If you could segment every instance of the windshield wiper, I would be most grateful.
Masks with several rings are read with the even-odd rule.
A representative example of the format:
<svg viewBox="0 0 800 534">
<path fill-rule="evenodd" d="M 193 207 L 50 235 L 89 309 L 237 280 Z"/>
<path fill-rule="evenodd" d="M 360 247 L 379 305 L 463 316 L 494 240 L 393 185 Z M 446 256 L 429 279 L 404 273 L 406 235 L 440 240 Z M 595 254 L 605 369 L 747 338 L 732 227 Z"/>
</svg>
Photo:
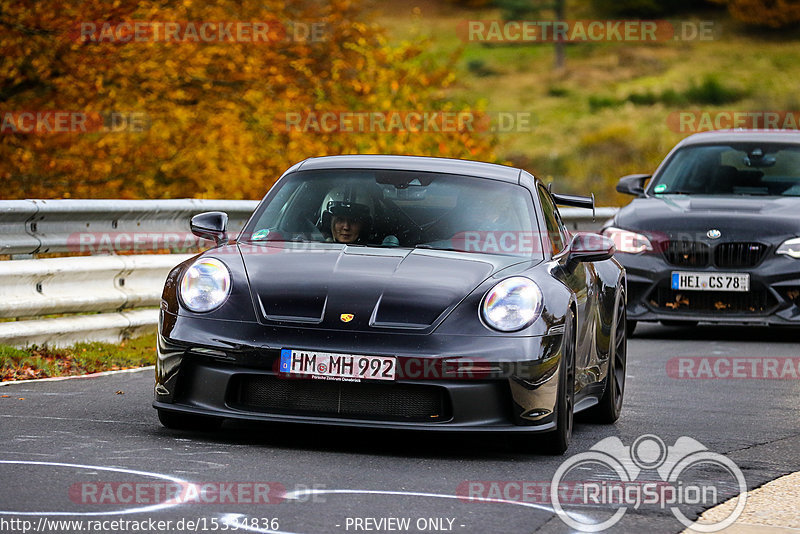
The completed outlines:
<svg viewBox="0 0 800 534">
<path fill-rule="evenodd" d="M 296 238 L 294 239 L 255 239 L 257 240 L 249 239 L 243 240 L 243 242 L 256 245 L 265 245 L 271 243 L 320 243 L 320 241 L 309 240 L 307 239 Z"/>
<path fill-rule="evenodd" d="M 421 249 L 440 250 L 449 251 L 466 252 L 462 249 L 458 249 L 449 247 L 445 247 L 433 246 L 429 244 L 418 244 L 413 247 L 416 249 Z"/>
</svg>

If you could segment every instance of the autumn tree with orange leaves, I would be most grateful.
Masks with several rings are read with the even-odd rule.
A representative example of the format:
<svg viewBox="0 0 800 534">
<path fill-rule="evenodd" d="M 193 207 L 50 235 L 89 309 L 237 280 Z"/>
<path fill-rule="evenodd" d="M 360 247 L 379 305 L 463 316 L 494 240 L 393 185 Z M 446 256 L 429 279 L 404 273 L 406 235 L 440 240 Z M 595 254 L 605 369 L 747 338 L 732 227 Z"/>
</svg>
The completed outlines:
<svg viewBox="0 0 800 534">
<path fill-rule="evenodd" d="M 327 154 L 370 153 L 420 154 L 494 161 L 492 136 L 471 124 L 426 130 L 326 129 L 307 119 L 352 111 L 385 114 L 471 112 L 466 108 L 441 100 L 441 89 L 454 81 L 448 67 L 426 57 L 423 43 L 390 46 L 379 28 L 366 21 L 358 4 L 350 0 L 283 2 L 198 1 L 0 0 L 0 127 L 0 198 L 173 198 L 177 197 L 260 198 L 283 170 L 301 158 Z M 254 21 L 264 23 L 258 30 L 269 38 L 257 41 L 226 36 L 198 40 L 193 34 L 205 23 L 215 30 L 229 23 L 249 24 L 252 37 Z M 35 131 L 19 127 L 36 113 L 45 126 L 62 117 L 67 123 L 78 114 L 85 123 L 65 130 Z M 301 127 L 288 127 L 287 117 L 302 117 Z M 167 39 L 164 33 L 178 28 L 178 38 Z M 141 36 L 132 34 L 141 25 Z"/>
<path fill-rule="evenodd" d="M 766 29 L 775 29 L 796 27 L 800 20 L 800 3 L 795 0 L 713 0 L 714 2 L 727 5 L 729 11 L 732 17 L 749 25 Z"/>
</svg>

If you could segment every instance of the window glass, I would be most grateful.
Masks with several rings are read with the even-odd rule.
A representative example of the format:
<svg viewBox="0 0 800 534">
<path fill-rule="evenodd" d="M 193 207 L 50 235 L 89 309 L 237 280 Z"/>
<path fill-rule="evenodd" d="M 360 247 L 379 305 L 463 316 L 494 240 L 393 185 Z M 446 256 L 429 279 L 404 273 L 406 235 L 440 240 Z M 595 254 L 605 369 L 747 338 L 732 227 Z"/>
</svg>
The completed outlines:
<svg viewBox="0 0 800 534">
<path fill-rule="evenodd" d="M 532 200 L 526 189 L 519 185 L 468 176 L 406 171 L 356 170 L 339 169 L 320 171 L 299 171 L 287 176 L 267 196 L 257 210 L 256 215 L 242 234 L 242 240 L 259 241 L 302 241 L 351 243 L 359 245 L 441 249 L 526 256 L 539 255 L 538 247 L 532 244 L 534 217 Z M 339 223 L 349 226 L 345 234 L 336 230 Z"/>
<path fill-rule="evenodd" d="M 676 152 L 659 175 L 654 178 L 648 190 L 653 194 L 727 195 L 800 196 L 800 147 L 795 145 L 777 144 L 739 143 L 735 144 L 685 147 Z"/>
</svg>

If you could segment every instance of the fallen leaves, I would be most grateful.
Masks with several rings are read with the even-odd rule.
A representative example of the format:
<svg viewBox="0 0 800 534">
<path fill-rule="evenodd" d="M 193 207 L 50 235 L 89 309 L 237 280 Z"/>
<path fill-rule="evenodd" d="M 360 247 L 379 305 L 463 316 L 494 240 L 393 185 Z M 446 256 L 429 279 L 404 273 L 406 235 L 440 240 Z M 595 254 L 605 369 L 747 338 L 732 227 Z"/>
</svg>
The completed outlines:
<svg viewBox="0 0 800 534">
<path fill-rule="evenodd" d="M 155 363 L 155 334 L 141 338 L 129 340 L 120 345 L 100 343 L 84 343 L 71 348 L 30 347 L 25 349 L 18 349 L 0 345 L 0 381 L 14 381 L 63 376 L 83 375 L 105 371 L 137 368 Z"/>
<path fill-rule="evenodd" d="M 665 306 L 672 309 L 676 309 L 682 306 L 689 306 L 690 302 L 689 299 L 685 297 L 681 294 L 676 294 L 674 302 L 669 302 L 665 303 Z"/>
</svg>

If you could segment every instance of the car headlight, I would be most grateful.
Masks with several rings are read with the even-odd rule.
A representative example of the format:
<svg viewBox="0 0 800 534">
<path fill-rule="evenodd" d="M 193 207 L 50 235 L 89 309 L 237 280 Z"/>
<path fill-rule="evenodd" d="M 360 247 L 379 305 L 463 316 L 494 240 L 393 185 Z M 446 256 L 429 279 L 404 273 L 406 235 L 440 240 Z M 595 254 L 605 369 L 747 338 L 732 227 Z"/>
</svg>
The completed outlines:
<svg viewBox="0 0 800 534">
<path fill-rule="evenodd" d="M 780 254 L 787 255 L 791 257 L 796 259 L 800 259 L 800 237 L 796 237 L 785 241 L 780 245 L 776 251 L 776 254 Z"/>
<path fill-rule="evenodd" d="M 653 251 L 653 247 L 648 237 L 641 234 L 613 227 L 609 227 L 603 230 L 602 235 L 613 240 L 615 244 L 617 252 L 636 254 L 648 251 Z"/>
<path fill-rule="evenodd" d="M 528 278 L 517 276 L 503 280 L 496 285 L 485 295 L 482 306 L 482 315 L 487 324 L 493 328 L 501 331 L 508 332 L 519 330 L 529 325 L 540 316 L 543 305 L 543 298 L 542 293 L 538 285 Z"/>
<path fill-rule="evenodd" d="M 194 312 L 208 312 L 220 306 L 230 294 L 231 284 L 230 272 L 223 262 L 214 258 L 205 258 L 197 261 L 189 267 L 182 277 L 180 285 L 180 297 L 185 307 Z"/>
</svg>

